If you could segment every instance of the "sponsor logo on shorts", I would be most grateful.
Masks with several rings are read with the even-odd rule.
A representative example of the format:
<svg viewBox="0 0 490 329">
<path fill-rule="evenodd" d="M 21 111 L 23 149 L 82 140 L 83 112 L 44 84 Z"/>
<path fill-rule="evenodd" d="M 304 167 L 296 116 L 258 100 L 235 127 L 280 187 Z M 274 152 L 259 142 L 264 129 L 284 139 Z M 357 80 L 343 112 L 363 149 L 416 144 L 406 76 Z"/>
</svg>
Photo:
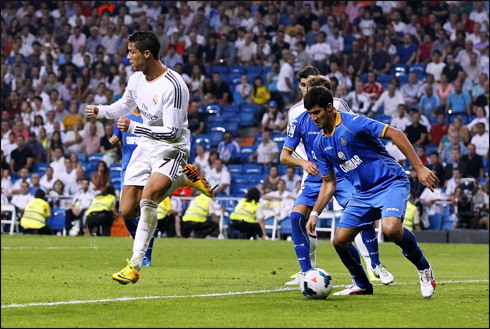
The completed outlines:
<svg viewBox="0 0 490 329">
<path fill-rule="evenodd" d="M 387 208 L 386 211 L 394 211 L 398 212 L 401 211 L 397 208 Z"/>
</svg>

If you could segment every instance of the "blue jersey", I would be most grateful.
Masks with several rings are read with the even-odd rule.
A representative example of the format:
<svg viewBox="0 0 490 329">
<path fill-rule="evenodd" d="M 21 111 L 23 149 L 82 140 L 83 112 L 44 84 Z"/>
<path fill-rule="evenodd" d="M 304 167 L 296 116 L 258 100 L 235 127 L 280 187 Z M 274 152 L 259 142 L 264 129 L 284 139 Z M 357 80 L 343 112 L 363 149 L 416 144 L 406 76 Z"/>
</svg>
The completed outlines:
<svg viewBox="0 0 490 329">
<path fill-rule="evenodd" d="M 329 135 L 322 133 L 317 136 L 314 142 L 314 153 L 321 173 L 324 178 L 336 169 L 346 177 L 355 188 L 353 197 L 360 201 L 368 202 L 380 192 L 385 191 L 393 182 L 401 180 L 408 181 L 408 177 L 403 169 L 392 156 L 388 153 L 380 139 L 384 136 L 388 125 L 361 115 L 337 112 L 334 131 Z"/>
<path fill-rule="evenodd" d="M 303 142 L 307 157 L 307 160 L 314 163 L 316 162 L 313 156 L 313 146 L 315 139 L 320 132 L 320 131 L 309 117 L 308 112 L 303 112 L 293 120 L 288 129 L 286 140 L 283 147 L 288 150 L 293 152 L 297 148 L 301 141 Z M 305 182 L 321 182 L 323 177 L 317 176 L 308 175 Z"/>
<path fill-rule="evenodd" d="M 117 136 L 120 141 L 121 141 L 123 145 L 122 152 L 122 169 L 121 176 L 123 182 L 124 180 L 124 174 L 133 153 L 138 144 L 139 140 L 143 137 L 137 135 L 125 132 L 120 131 L 116 123 L 116 126 L 113 135 Z M 141 115 L 136 115 L 132 113 L 132 114 L 125 116 L 129 119 L 140 123 L 143 121 Z"/>
</svg>

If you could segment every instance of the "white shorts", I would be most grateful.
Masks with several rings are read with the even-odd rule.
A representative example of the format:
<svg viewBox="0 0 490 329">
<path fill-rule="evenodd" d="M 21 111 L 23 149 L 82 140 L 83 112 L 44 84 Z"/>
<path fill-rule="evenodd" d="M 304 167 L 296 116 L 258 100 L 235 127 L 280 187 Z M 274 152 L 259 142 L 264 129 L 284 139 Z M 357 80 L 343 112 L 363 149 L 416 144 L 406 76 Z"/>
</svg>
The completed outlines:
<svg viewBox="0 0 490 329">
<path fill-rule="evenodd" d="M 182 174 L 187 162 L 188 154 L 177 148 L 167 144 L 147 143 L 141 143 L 135 150 L 132 155 L 126 170 L 124 180 L 124 185 L 137 186 L 145 186 L 152 174 L 156 172 L 165 175 L 173 182 L 176 178 Z"/>
</svg>

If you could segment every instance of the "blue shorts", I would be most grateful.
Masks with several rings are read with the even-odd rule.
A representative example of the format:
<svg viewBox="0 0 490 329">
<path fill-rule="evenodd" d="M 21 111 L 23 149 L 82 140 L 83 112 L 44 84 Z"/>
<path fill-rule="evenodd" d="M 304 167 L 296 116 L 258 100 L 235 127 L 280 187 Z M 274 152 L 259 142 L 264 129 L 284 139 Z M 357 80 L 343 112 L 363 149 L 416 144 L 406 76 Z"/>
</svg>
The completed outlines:
<svg viewBox="0 0 490 329">
<path fill-rule="evenodd" d="M 321 186 L 322 186 L 322 182 L 310 182 L 306 181 L 301 188 L 296 198 L 294 205 L 295 208 L 298 205 L 305 205 L 309 207 L 313 207 L 317 200 Z M 336 190 L 334 194 L 337 201 L 341 206 L 345 208 L 351 197 L 354 191 L 354 187 L 350 183 L 348 180 L 342 177 L 337 177 L 337 183 Z"/>
<path fill-rule="evenodd" d="M 369 202 L 364 201 L 360 201 L 355 197 L 355 193 L 345 209 L 344 210 L 338 226 L 341 227 L 359 229 L 365 226 L 372 225 L 372 222 L 378 219 L 388 217 L 394 217 L 403 218 L 405 213 L 410 190 L 410 184 L 408 180 L 396 180 L 388 188 L 372 196 Z"/>
</svg>

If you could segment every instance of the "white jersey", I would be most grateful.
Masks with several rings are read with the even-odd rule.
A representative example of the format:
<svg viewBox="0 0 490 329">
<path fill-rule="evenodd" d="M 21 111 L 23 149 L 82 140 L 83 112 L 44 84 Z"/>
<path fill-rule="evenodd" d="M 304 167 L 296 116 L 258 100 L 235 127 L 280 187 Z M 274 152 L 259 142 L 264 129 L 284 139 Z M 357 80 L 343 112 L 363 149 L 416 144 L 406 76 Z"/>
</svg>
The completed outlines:
<svg viewBox="0 0 490 329">
<path fill-rule="evenodd" d="M 298 116 L 306 111 L 304 104 L 303 99 L 297 103 L 290 108 L 288 112 L 288 127 L 290 127 L 292 123 Z M 333 98 L 333 104 L 334 108 L 341 112 L 353 113 L 346 101 L 342 99 L 338 98 Z M 308 159 L 306 153 L 302 139 L 292 154 L 295 157 L 300 159 L 307 160 Z"/>
<path fill-rule="evenodd" d="M 98 117 L 104 117 L 110 119 L 115 119 L 132 113 L 137 106 L 142 116 L 143 123 L 131 121 L 128 132 L 144 137 L 139 145 L 143 147 L 149 147 L 165 145 L 176 148 L 189 155 L 190 150 L 190 133 L 188 126 L 187 114 L 189 99 L 189 89 L 179 74 L 168 67 L 164 73 L 152 81 L 148 81 L 142 72 L 136 72 L 130 77 L 122 98 L 110 105 L 98 105 L 99 110 Z"/>
</svg>

